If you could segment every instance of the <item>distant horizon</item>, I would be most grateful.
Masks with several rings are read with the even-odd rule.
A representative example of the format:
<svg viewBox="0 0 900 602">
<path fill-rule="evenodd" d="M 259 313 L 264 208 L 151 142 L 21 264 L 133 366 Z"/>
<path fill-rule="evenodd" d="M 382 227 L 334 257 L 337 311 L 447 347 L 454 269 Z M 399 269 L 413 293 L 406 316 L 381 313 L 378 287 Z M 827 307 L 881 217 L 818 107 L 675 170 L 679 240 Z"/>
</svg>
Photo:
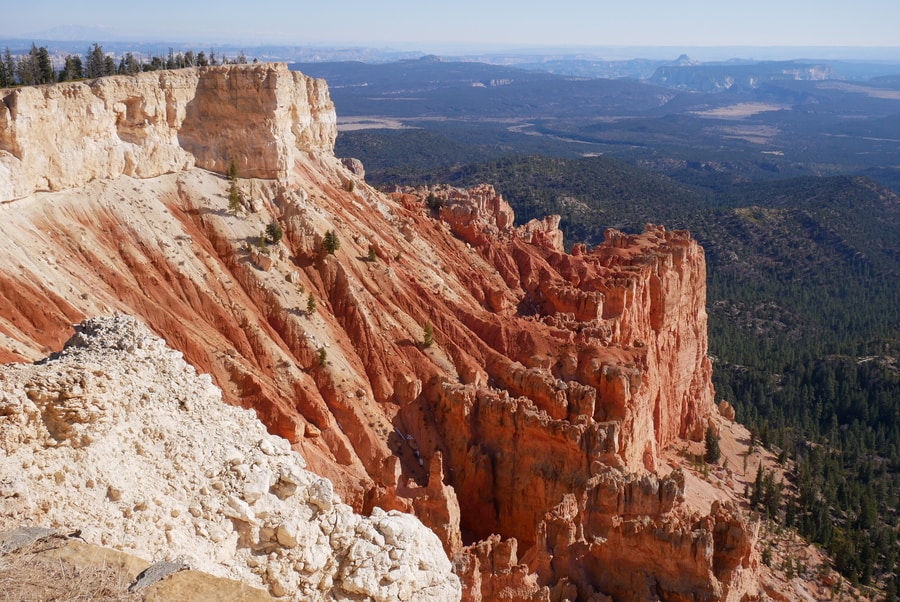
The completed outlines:
<svg viewBox="0 0 900 602">
<path fill-rule="evenodd" d="M 610 46 L 596 45 L 482 44 L 448 42 L 425 45 L 397 42 L 390 45 L 371 43 L 326 43 L 290 44 L 274 42 L 250 43 L 222 41 L 206 41 L 124 38 L 120 39 L 96 37 L 62 39 L 34 36 L 0 36 L 0 49 L 11 43 L 21 43 L 23 48 L 33 43 L 69 48 L 81 44 L 87 49 L 93 43 L 121 46 L 133 44 L 137 47 L 157 46 L 162 54 L 173 46 L 176 50 L 188 48 L 196 50 L 216 49 L 245 50 L 252 56 L 252 50 L 258 48 L 277 48 L 331 51 L 354 50 L 388 54 L 433 55 L 450 58 L 461 57 L 523 57 L 532 56 L 569 58 L 580 57 L 585 59 L 619 61 L 644 59 L 655 60 L 674 60 L 685 54 L 695 60 L 710 62 L 733 60 L 819 60 L 883 62 L 900 64 L 900 46 L 675 46 L 653 45 Z"/>
<path fill-rule="evenodd" d="M 551 5 L 531 2 L 457 0 L 453 3 L 423 3 L 410 0 L 386 0 L 380 4 L 361 0 L 345 0 L 338 11 L 321 3 L 292 3 L 281 0 L 259 0 L 251 5 L 233 0 L 221 0 L 213 4 L 158 1 L 147 7 L 132 7 L 108 0 L 94 0 L 76 4 L 59 0 L 45 0 L 39 3 L 15 3 L 4 10 L 0 39 L 193 44 L 199 47 L 225 45 L 246 46 L 353 47 L 439 54 L 502 52 L 527 49 L 567 49 L 573 52 L 586 49 L 642 49 L 659 58 L 661 51 L 681 53 L 691 49 L 702 54 L 711 49 L 754 49 L 768 57 L 778 49 L 811 52 L 840 48 L 854 56 L 900 61 L 900 45 L 895 28 L 900 21 L 900 4 L 894 0 L 857 0 L 850 8 L 843 0 L 759 0 L 751 5 L 708 0 L 685 0 L 679 4 L 655 0 L 635 0 L 629 4 L 587 0 L 559 0 Z"/>
</svg>

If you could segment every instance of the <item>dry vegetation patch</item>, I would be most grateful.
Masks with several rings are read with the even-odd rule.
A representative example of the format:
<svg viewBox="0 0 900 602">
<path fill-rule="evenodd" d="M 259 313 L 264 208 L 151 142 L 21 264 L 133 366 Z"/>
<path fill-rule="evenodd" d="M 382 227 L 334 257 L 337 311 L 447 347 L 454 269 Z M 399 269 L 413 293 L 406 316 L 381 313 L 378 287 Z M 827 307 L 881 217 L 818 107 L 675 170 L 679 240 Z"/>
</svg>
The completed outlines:
<svg viewBox="0 0 900 602">
<path fill-rule="evenodd" d="M 58 601 L 127 602 L 144 600 L 140 593 L 128 593 L 128 587 L 135 573 L 133 568 L 120 561 L 111 560 L 100 548 L 83 544 L 75 546 L 60 538 L 49 538 L 19 549 L 0 558 L 0 601 L 7 602 L 38 601 Z"/>
</svg>

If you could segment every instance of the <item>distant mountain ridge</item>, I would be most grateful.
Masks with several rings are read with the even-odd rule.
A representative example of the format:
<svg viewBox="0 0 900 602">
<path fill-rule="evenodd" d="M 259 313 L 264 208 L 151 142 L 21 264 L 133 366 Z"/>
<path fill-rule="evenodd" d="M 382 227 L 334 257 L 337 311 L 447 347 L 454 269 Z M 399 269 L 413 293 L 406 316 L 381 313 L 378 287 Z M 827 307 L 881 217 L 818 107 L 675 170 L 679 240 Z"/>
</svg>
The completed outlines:
<svg viewBox="0 0 900 602">
<path fill-rule="evenodd" d="M 785 62 L 765 62 L 742 65 L 729 64 L 719 65 L 680 64 L 659 67 L 648 81 L 655 84 L 703 92 L 718 91 L 732 89 L 753 89 L 764 83 L 780 81 L 816 81 L 835 78 L 835 71 L 825 63 L 804 63 L 793 61 Z"/>
</svg>

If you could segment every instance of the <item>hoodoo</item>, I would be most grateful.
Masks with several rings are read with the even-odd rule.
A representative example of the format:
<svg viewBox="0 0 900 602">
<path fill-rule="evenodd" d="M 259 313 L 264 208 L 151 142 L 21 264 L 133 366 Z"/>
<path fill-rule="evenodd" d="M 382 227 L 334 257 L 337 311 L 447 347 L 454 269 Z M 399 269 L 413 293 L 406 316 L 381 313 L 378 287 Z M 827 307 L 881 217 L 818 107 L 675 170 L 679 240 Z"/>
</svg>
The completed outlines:
<svg viewBox="0 0 900 602">
<path fill-rule="evenodd" d="M 757 596 L 756 528 L 727 500 L 691 504 L 693 480 L 662 458 L 665 448 L 702 437 L 715 411 L 706 336 L 705 253 L 689 234 L 649 225 L 641 235 L 609 231 L 600 247 L 565 250 L 556 217 L 515 226 L 512 208 L 489 186 L 375 191 L 332 154 L 337 120 L 325 85 L 275 63 L 190 69 L 0 92 L 0 361 L 33 361 L 62 348 L 74 324 L 95 315 L 133 314 L 217 385 L 227 403 L 253 409 L 271 434 L 283 437 L 346 503 L 367 516 L 358 548 L 389 540 L 398 511 L 413 513 L 435 533 L 438 552 L 451 557 L 466 600 L 742 600 Z M 64 408 L 106 381 L 81 364 L 84 381 L 60 378 L 50 397 L 28 398 L 53 416 L 46 452 L 97 436 L 85 424 L 109 425 L 105 406 L 84 405 L 94 418 L 86 423 Z M 253 508 L 228 500 L 229 558 L 217 558 L 209 542 L 194 546 L 205 564 L 227 566 L 267 540 L 292 549 L 305 543 L 261 514 L 251 536 L 241 530 Z M 278 506 L 279 472 L 256 464 L 244 450 L 242 477 Z M 287 596 L 307 586 L 302 571 L 287 563 L 271 570 L 270 593 Z M 429 588 L 403 599 L 439 598 L 445 591 L 437 559 Z M 168 532 L 163 529 L 128 547 L 157 550 Z M 0 412 L 4 438 L 17 437 L 15 412 Z M 81 483 L 62 482 L 72 500 L 97 493 Z M 3 511 L 0 522 L 28 520 L 28 511 Z M 126 462 L 139 443 L 109 448 Z M 50 518 L 35 511 L 30 520 L 63 523 L 64 512 Z M 30 374 L 24 368 L 4 371 L 7 382 Z M 184 506 L 208 504 L 201 489 Z M 153 440 L 170 441 L 163 426 Z M 190 392 L 179 403 L 194 406 Z M 197 540 L 214 536 L 198 529 Z"/>
</svg>

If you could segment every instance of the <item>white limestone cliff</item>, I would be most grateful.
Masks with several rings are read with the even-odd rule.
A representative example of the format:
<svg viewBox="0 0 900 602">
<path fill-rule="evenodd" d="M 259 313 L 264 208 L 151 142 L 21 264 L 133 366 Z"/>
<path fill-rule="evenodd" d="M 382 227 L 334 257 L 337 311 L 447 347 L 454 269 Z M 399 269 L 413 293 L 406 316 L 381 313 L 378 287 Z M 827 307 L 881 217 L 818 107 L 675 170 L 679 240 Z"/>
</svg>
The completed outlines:
<svg viewBox="0 0 900 602">
<path fill-rule="evenodd" d="M 121 175 L 148 178 L 197 166 L 224 174 L 234 159 L 241 177 L 287 178 L 297 153 L 331 151 L 337 134 L 335 112 L 325 82 L 289 70 L 285 64 L 262 63 L 253 65 L 233 65 L 152 72 L 71 83 L 0 90 L 0 202 L 21 197 L 40 191 L 56 191 L 79 186 L 98 178 L 113 178 Z"/>
</svg>

